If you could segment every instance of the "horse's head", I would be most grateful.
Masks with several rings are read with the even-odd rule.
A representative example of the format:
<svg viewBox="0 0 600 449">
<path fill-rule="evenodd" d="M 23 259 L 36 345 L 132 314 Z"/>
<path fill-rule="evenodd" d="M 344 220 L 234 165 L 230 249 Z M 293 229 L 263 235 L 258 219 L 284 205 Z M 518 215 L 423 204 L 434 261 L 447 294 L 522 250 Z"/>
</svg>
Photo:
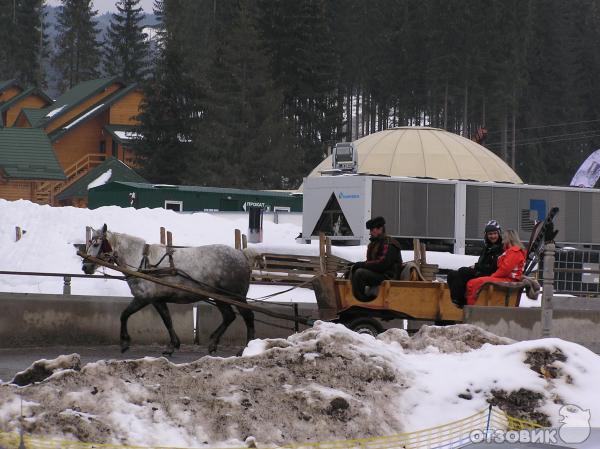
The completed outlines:
<svg viewBox="0 0 600 449">
<path fill-rule="evenodd" d="M 108 239 L 107 226 L 105 223 L 101 230 L 94 230 L 91 239 L 86 246 L 86 254 L 93 257 L 100 259 L 107 262 L 114 262 L 116 257 L 112 247 Z M 88 260 L 84 260 L 82 266 L 83 273 L 90 275 L 94 273 L 97 267 L 97 264 Z"/>
</svg>

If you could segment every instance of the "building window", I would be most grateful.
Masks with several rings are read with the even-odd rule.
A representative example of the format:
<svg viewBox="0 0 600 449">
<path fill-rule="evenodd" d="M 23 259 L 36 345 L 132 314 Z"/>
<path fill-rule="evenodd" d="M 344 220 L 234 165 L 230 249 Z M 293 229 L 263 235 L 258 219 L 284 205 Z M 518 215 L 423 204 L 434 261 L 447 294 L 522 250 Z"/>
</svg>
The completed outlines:
<svg viewBox="0 0 600 449">
<path fill-rule="evenodd" d="M 114 139 L 112 142 L 112 156 L 118 158 L 118 144 Z"/>
<path fill-rule="evenodd" d="M 172 210 L 178 212 L 182 212 L 183 210 L 183 202 L 181 201 L 176 201 L 166 200 L 164 204 L 164 208 L 168 210 Z"/>
<path fill-rule="evenodd" d="M 106 152 L 106 141 L 102 140 L 99 144 L 99 152 L 103 154 Z"/>
</svg>

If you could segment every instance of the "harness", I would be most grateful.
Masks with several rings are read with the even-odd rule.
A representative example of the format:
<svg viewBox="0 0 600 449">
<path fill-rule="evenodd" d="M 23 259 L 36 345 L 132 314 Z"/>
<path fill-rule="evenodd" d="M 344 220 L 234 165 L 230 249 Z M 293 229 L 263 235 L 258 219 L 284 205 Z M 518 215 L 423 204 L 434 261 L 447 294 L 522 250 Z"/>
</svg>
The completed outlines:
<svg viewBox="0 0 600 449">
<path fill-rule="evenodd" d="M 149 244 L 145 244 L 143 249 L 142 258 L 138 267 L 138 271 L 143 273 L 156 275 L 159 276 L 176 275 L 180 271 L 175 266 L 173 258 L 174 250 L 172 247 L 166 247 L 165 253 L 156 264 L 152 264 L 149 259 L 149 250 L 150 246 Z M 167 256 L 169 259 L 169 268 L 157 268 Z"/>
</svg>

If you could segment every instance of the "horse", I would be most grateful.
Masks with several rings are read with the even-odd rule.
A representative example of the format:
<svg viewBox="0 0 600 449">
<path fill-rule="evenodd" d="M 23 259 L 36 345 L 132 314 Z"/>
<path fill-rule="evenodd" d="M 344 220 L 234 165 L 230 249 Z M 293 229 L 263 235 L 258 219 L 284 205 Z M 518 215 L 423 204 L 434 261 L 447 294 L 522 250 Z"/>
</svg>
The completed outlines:
<svg viewBox="0 0 600 449">
<path fill-rule="evenodd" d="M 238 250 L 226 245 L 215 244 L 196 247 L 173 248 L 157 244 L 147 245 L 143 239 L 122 233 L 109 232 L 105 223 L 102 229 L 93 231 L 92 238 L 87 245 L 86 254 L 121 267 L 158 275 L 166 281 L 189 287 L 200 288 L 229 296 L 233 300 L 245 303 L 250 281 L 251 271 L 262 255 L 251 249 Z M 120 343 L 121 353 L 129 350 L 131 339 L 127 330 L 127 324 L 129 317 L 150 304 L 156 309 L 168 331 L 170 339 L 169 345 L 163 353 L 168 356 L 180 347 L 180 341 L 173 327 L 167 303 L 189 304 L 204 300 L 214 303 L 222 314 L 222 322 L 210 336 L 208 350 L 210 355 L 216 352 L 219 340 L 236 317 L 235 313 L 231 305 L 212 300 L 208 296 L 201 297 L 135 277 L 126 276 L 126 280 L 134 298 L 121 314 Z M 254 315 L 251 310 L 241 307 L 236 307 L 243 319 L 247 329 L 247 343 L 255 337 Z M 82 269 L 84 273 L 90 275 L 95 272 L 98 265 L 84 258 Z"/>
</svg>

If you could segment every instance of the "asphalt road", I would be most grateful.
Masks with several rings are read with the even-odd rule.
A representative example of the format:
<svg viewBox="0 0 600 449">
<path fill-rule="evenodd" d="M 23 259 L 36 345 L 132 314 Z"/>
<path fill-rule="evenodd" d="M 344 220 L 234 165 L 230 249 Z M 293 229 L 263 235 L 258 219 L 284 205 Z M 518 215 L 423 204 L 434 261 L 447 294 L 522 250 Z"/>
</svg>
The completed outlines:
<svg viewBox="0 0 600 449">
<path fill-rule="evenodd" d="M 101 360 L 116 359 L 120 360 L 141 358 L 146 356 L 155 357 L 161 357 L 164 346 L 157 345 L 147 346 L 132 346 L 125 354 L 121 354 L 119 347 L 115 346 L 67 346 L 22 348 L 14 349 L 0 349 L 0 381 L 10 381 L 16 373 L 25 369 L 34 362 L 41 359 L 53 359 L 60 355 L 78 353 L 81 357 L 82 364 Z M 168 359 L 174 363 L 189 363 L 207 355 L 207 348 L 203 346 L 187 345 L 183 346 Z M 238 347 L 220 347 L 215 356 L 226 357 L 235 355 L 242 349 Z"/>
</svg>

